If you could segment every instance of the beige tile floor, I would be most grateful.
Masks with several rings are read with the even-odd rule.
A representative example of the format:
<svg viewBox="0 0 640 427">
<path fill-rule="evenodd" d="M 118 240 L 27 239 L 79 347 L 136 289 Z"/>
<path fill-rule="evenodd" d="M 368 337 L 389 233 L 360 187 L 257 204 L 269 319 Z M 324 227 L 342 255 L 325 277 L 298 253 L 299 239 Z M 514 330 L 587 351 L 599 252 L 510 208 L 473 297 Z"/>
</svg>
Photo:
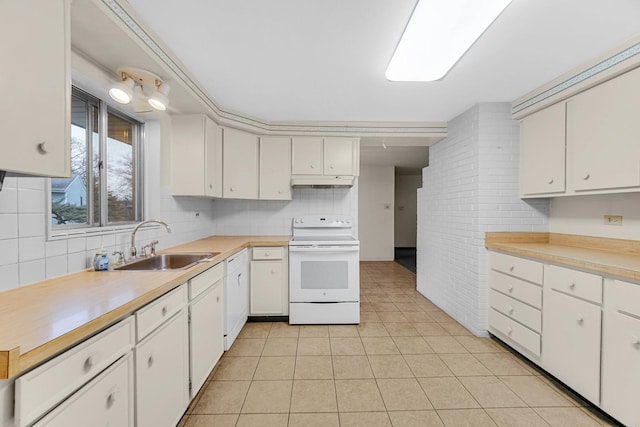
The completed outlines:
<svg viewBox="0 0 640 427">
<path fill-rule="evenodd" d="M 283 323 L 247 323 L 231 349 L 225 354 L 181 421 L 180 427 L 230 426 L 243 427 L 331 427 L 488 426 L 590 426 L 611 425 L 579 398 L 564 390 L 526 362 L 509 352 L 495 340 L 476 337 L 415 290 L 415 275 L 394 262 L 362 262 L 361 267 L 361 325 L 293 326 Z"/>
</svg>

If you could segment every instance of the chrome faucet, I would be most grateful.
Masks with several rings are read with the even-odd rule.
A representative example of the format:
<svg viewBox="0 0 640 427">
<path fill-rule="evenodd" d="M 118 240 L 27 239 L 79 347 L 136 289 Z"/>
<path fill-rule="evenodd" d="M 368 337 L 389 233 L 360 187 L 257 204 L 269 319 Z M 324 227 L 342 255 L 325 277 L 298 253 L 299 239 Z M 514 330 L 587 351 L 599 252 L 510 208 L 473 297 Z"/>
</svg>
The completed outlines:
<svg viewBox="0 0 640 427">
<path fill-rule="evenodd" d="M 135 259 L 137 255 L 137 250 L 135 246 L 135 237 L 138 230 L 144 225 L 151 223 L 157 223 L 165 226 L 168 233 L 171 233 L 172 231 L 168 224 L 161 220 L 155 219 L 151 219 L 142 222 L 135 227 L 131 235 L 130 255 L 132 259 Z"/>
</svg>

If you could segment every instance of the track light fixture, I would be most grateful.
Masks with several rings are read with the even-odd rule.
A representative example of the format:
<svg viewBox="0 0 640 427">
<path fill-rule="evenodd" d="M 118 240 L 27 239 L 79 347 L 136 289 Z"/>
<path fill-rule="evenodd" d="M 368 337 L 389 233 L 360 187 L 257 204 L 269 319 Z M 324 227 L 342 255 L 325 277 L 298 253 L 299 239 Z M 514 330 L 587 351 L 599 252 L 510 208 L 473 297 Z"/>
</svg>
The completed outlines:
<svg viewBox="0 0 640 427">
<path fill-rule="evenodd" d="M 166 110 L 169 103 L 168 94 L 170 90 L 170 86 L 157 75 L 151 72 L 142 69 L 131 67 L 122 67 L 117 70 L 121 80 L 112 84 L 109 89 L 109 94 L 112 99 L 121 104 L 129 104 L 134 98 L 142 102 L 146 98 L 148 104 L 155 109 L 162 111 Z M 141 112 L 150 112 L 148 111 L 138 111 Z"/>
</svg>

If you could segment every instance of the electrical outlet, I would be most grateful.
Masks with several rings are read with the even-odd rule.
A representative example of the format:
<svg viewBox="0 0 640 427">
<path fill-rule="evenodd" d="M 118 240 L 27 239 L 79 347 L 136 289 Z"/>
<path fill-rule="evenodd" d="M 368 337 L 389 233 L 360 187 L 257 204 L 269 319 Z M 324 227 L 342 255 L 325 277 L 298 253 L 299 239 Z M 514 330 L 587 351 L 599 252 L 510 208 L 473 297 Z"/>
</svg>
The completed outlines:
<svg viewBox="0 0 640 427">
<path fill-rule="evenodd" d="M 604 224 L 607 225 L 614 225 L 621 226 L 623 223 L 623 216 L 613 215 L 604 215 Z"/>
</svg>

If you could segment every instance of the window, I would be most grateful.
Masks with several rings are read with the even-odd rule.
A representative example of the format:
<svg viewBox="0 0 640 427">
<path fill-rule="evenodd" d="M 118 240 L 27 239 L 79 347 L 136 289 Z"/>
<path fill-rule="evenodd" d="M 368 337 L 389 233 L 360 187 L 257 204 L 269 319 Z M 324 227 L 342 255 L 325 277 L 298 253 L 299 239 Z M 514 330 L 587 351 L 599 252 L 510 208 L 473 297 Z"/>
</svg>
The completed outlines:
<svg viewBox="0 0 640 427">
<path fill-rule="evenodd" d="M 99 227 L 140 221 L 142 217 L 142 197 L 140 149 L 141 131 L 142 127 L 140 123 L 108 107 L 106 103 L 74 87 L 72 91 L 71 110 L 71 167 L 72 173 L 70 178 L 51 178 L 51 213 L 52 229 L 57 230 L 66 228 Z"/>
</svg>

